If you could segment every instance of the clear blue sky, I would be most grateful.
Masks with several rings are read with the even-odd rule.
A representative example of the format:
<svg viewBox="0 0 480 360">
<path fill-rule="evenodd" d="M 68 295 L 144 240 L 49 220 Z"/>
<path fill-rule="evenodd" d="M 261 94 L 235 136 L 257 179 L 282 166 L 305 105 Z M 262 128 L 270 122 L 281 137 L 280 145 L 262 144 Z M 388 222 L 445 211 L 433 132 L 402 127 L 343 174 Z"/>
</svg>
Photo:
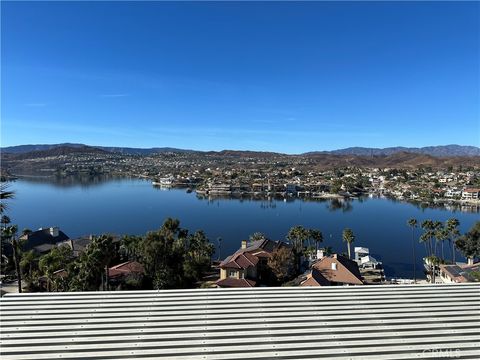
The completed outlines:
<svg viewBox="0 0 480 360">
<path fill-rule="evenodd" d="M 2 1 L 1 146 L 35 143 L 77 142 L 95 145 L 145 147 L 164 146 L 205 150 L 236 149 L 267 150 L 293 153 L 356 146 L 382 147 L 391 146 L 420 146 L 445 144 L 480 145 L 479 84 L 479 2 L 341 2 L 221 3 L 149 2 L 44 2 L 34 3 Z"/>
</svg>

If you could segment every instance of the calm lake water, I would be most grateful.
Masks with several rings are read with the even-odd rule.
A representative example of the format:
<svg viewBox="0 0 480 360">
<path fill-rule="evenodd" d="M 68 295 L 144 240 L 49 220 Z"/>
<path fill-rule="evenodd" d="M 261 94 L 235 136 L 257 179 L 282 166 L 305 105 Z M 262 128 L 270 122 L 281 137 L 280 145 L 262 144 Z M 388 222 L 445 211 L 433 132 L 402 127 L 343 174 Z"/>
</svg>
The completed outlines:
<svg viewBox="0 0 480 360">
<path fill-rule="evenodd" d="M 89 234 L 113 233 L 118 234 L 143 234 L 147 231 L 158 229 L 166 217 L 179 218 L 181 226 L 193 231 L 202 228 L 213 243 L 217 244 L 216 238 L 222 237 L 221 255 L 222 259 L 240 247 L 241 240 L 258 231 L 275 240 L 284 240 L 289 228 L 297 224 L 320 229 L 324 235 L 324 245 L 330 246 L 337 252 L 347 251 L 341 237 L 342 229 L 351 227 L 357 237 L 353 246 L 369 247 L 372 255 L 383 262 L 387 277 L 412 277 L 411 231 L 406 225 L 407 219 L 414 217 L 421 221 L 428 218 L 441 221 L 454 217 L 460 220 L 462 233 L 466 231 L 480 218 L 480 214 L 440 209 L 423 209 L 412 204 L 383 199 L 353 200 L 343 204 L 333 201 L 304 201 L 300 199 L 276 200 L 205 199 L 181 189 L 165 190 L 153 187 L 150 182 L 136 179 L 127 179 L 68 184 L 44 181 L 21 180 L 12 183 L 12 188 L 16 193 L 16 199 L 9 202 L 7 213 L 20 229 L 58 226 L 71 238 Z M 423 244 L 417 244 L 417 277 L 423 269 L 421 259 L 425 254 Z"/>
</svg>

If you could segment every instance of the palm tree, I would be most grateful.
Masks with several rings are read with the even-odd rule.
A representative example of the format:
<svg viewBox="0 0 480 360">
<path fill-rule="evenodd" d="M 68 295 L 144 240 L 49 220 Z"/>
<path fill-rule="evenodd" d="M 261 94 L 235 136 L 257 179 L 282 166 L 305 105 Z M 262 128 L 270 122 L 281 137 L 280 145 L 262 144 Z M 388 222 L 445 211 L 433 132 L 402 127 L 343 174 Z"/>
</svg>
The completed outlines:
<svg viewBox="0 0 480 360">
<path fill-rule="evenodd" d="M 33 250 L 28 251 L 22 254 L 22 258 L 20 262 L 20 267 L 23 273 L 24 280 L 31 284 L 32 284 L 33 280 L 34 266 L 36 266 L 37 258 L 37 256 Z"/>
<path fill-rule="evenodd" d="M 330 246 L 326 246 L 328 247 L 324 247 L 324 254 L 325 256 L 329 256 L 329 255 L 333 254 L 333 248 Z"/>
<path fill-rule="evenodd" d="M 434 236 L 434 224 L 432 220 L 426 220 L 422 222 L 421 226 L 424 231 L 424 232 L 420 237 L 420 241 L 424 243 L 426 248 L 427 256 L 432 256 L 433 254 L 433 249 L 432 240 Z"/>
<path fill-rule="evenodd" d="M 316 229 L 310 229 L 309 232 L 309 238 L 313 239 L 315 242 L 315 248 L 317 252 L 319 247 L 318 248 L 319 243 L 323 242 L 323 235 L 321 231 Z"/>
<path fill-rule="evenodd" d="M 249 236 L 249 240 L 251 244 L 252 243 L 258 241 L 265 240 L 266 238 L 266 237 L 263 233 L 259 232 L 256 232 Z"/>
<path fill-rule="evenodd" d="M 438 221 L 436 221 L 433 223 L 434 231 L 434 240 L 435 238 L 434 245 L 434 255 L 437 256 L 437 244 L 443 240 L 441 240 L 444 235 L 444 234 L 441 233 L 443 226 L 442 222 Z"/>
<path fill-rule="evenodd" d="M 417 227 L 417 220 L 414 218 L 410 218 L 412 219 L 409 219 L 407 224 L 409 225 L 412 230 L 412 247 L 413 267 L 413 271 L 414 285 L 416 282 L 416 265 L 415 246 L 414 238 L 415 236 L 415 230 Z"/>
<path fill-rule="evenodd" d="M 217 237 L 218 247 L 218 260 L 217 258 L 218 262 L 221 258 L 221 245 L 222 239 L 221 237 Z"/>
<path fill-rule="evenodd" d="M 0 221 L 2 228 L 5 228 L 9 223 L 10 225 L 11 220 L 10 219 L 7 215 L 2 215 Z"/>
<path fill-rule="evenodd" d="M 427 254 L 426 259 L 428 262 L 430 269 L 432 282 L 435 283 L 435 274 L 436 252 L 436 242 L 434 243 L 437 234 L 438 228 L 438 222 L 434 222 L 431 220 L 426 220 L 422 222 L 421 226 L 424 231 L 419 240 L 426 245 L 427 250 Z"/>
<path fill-rule="evenodd" d="M 452 219 L 448 219 L 446 223 L 446 227 L 448 232 L 448 240 L 451 246 L 451 260 L 452 264 L 455 264 L 455 243 L 456 239 L 460 236 L 459 226 L 460 224 L 459 220 L 455 218 L 450 218 Z"/>
<path fill-rule="evenodd" d="M 3 184 L 0 184 L 0 212 L 2 215 L 7 206 L 4 200 L 12 199 L 15 197 L 15 193 L 12 191 L 8 191 L 9 185 L 5 183 L 1 183 Z"/>
<path fill-rule="evenodd" d="M 354 242 L 355 238 L 355 236 L 353 232 L 350 228 L 346 228 L 345 230 L 344 228 L 342 235 L 343 241 L 347 243 L 348 247 L 348 252 L 349 260 L 351 257 L 351 251 L 350 244 Z"/>
<path fill-rule="evenodd" d="M 442 260 L 445 260 L 444 251 L 444 242 L 449 238 L 449 234 L 447 229 L 443 226 L 439 228 L 435 231 L 436 242 L 440 242 L 441 246 L 441 256 Z"/>
<path fill-rule="evenodd" d="M 8 241 L 12 248 L 15 267 L 15 271 L 17 276 L 18 282 L 18 292 L 21 293 L 22 289 L 21 273 L 20 264 L 21 259 L 20 256 L 20 248 L 19 243 L 16 236 L 18 229 L 17 225 L 12 225 L 2 229 L 2 238 Z"/>
<path fill-rule="evenodd" d="M 294 248 L 299 255 L 303 252 L 304 244 L 305 240 L 307 240 L 309 236 L 308 230 L 306 229 L 302 226 L 293 226 L 289 231 L 287 235 L 288 240 L 293 242 Z"/>
</svg>

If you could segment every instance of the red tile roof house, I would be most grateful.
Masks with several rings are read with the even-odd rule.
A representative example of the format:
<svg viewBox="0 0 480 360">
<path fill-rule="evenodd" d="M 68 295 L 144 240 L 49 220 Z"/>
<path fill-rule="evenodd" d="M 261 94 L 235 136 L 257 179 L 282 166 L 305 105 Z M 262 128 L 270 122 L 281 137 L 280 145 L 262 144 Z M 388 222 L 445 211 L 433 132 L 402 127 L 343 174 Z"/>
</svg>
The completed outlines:
<svg viewBox="0 0 480 360">
<path fill-rule="evenodd" d="M 135 261 L 129 261 L 113 266 L 108 269 L 108 273 L 109 279 L 119 279 L 131 275 L 144 275 L 144 269 L 143 265 Z"/>
<path fill-rule="evenodd" d="M 330 256 L 324 257 L 313 264 L 311 273 L 307 275 L 307 279 L 300 284 L 300 286 L 322 286 L 345 285 L 363 285 L 364 283 L 356 262 L 338 254 L 334 254 Z"/>
<path fill-rule="evenodd" d="M 215 283 L 219 287 L 252 287 L 256 286 L 258 282 L 262 280 L 262 270 L 266 265 L 271 253 L 282 247 L 290 247 L 286 243 L 266 239 L 253 242 L 249 247 L 246 240 L 242 241 L 242 247 L 232 255 L 226 258 L 220 265 L 220 279 Z"/>
<path fill-rule="evenodd" d="M 467 188 L 462 191 L 462 195 L 461 195 L 463 200 L 476 200 L 480 199 L 480 188 Z"/>
</svg>

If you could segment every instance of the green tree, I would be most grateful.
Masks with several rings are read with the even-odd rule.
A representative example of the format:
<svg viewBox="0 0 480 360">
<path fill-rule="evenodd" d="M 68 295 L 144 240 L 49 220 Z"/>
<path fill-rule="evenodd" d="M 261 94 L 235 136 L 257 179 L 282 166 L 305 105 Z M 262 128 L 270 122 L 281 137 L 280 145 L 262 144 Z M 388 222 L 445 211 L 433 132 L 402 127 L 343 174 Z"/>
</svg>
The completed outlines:
<svg viewBox="0 0 480 360">
<path fill-rule="evenodd" d="M 72 265 L 73 253 L 70 247 L 66 245 L 63 245 L 55 247 L 48 253 L 40 257 L 39 262 L 39 268 L 47 280 L 47 291 L 55 291 L 62 290 L 60 291 L 68 290 L 68 286 L 66 286 L 60 278 L 55 277 L 54 273 L 59 270 L 64 270 L 69 273 L 68 268 Z"/>
<path fill-rule="evenodd" d="M 289 231 L 286 237 L 287 239 L 293 243 L 294 250 L 295 250 L 297 254 L 301 254 L 303 253 L 304 243 L 309 237 L 309 231 L 302 226 L 293 226 Z"/>
<path fill-rule="evenodd" d="M 7 205 L 6 201 L 15 198 L 15 193 L 9 190 L 9 185 L 5 183 L 0 183 L 0 213 L 2 216 L 2 225 L 0 239 L 1 242 L 2 254 L 6 243 L 10 244 L 13 254 L 15 269 L 16 274 L 18 283 L 18 292 L 21 293 L 22 291 L 22 281 L 20 265 L 21 257 L 21 246 L 17 238 L 18 227 L 15 225 L 11 225 L 7 226 L 10 222 L 9 216 L 4 215 L 4 211 L 7 209 Z"/>
<path fill-rule="evenodd" d="M 455 247 L 455 243 L 460 234 L 459 228 L 460 224 L 459 220 L 455 218 L 452 218 L 447 220 L 446 225 L 445 224 L 448 234 L 448 240 L 450 245 L 451 251 L 451 260 L 452 264 L 455 264 L 455 254 L 456 250 Z"/>
<path fill-rule="evenodd" d="M 457 248 L 461 251 L 464 256 L 469 259 L 472 259 L 480 257 L 480 221 L 477 221 L 467 233 L 457 239 L 455 243 Z"/>
<path fill-rule="evenodd" d="M 407 223 L 410 228 L 411 228 L 412 232 L 412 248 L 413 268 L 413 273 L 414 283 L 416 283 L 416 264 L 415 245 L 415 240 L 414 242 L 415 234 L 415 230 L 417 227 L 417 220 L 414 218 L 410 218 Z"/>
<path fill-rule="evenodd" d="M 426 260 L 428 261 L 430 269 L 429 271 L 431 275 L 431 281 L 435 284 L 437 258 L 436 253 L 436 239 L 438 228 L 438 223 L 431 220 L 426 220 L 422 222 L 421 226 L 424 232 L 420 237 L 420 241 L 424 243 L 426 247 L 427 253 Z"/>
<path fill-rule="evenodd" d="M 15 193 L 13 191 L 9 190 L 9 185 L 6 183 L 1 183 L 0 186 L 0 214 L 3 214 L 7 207 L 7 202 L 6 204 L 5 200 L 9 200 L 14 198 L 15 197 Z"/>
<path fill-rule="evenodd" d="M 100 236 L 94 236 L 86 248 L 86 249 L 75 262 L 73 272 L 74 270 L 74 275 L 71 286 L 73 290 L 80 291 L 95 291 L 100 289 L 101 285 L 105 284 L 108 279 L 105 278 L 105 267 L 111 265 L 111 261 L 116 257 L 115 248 L 113 242 L 113 238 L 109 235 L 102 235 Z"/>
<path fill-rule="evenodd" d="M 2 243 L 6 243 L 10 244 L 12 250 L 15 269 L 15 271 L 18 283 L 18 292 L 21 293 L 22 291 L 22 275 L 20 266 L 21 258 L 21 245 L 17 237 L 17 233 L 18 229 L 17 225 L 10 225 L 1 229 L 1 239 Z"/>
<path fill-rule="evenodd" d="M 185 276 L 185 281 L 189 286 L 201 279 L 203 274 L 211 268 L 211 258 L 214 252 L 214 245 L 210 243 L 204 232 L 200 230 L 189 236 L 188 239 L 188 247 L 184 253 L 183 268 L 183 272 Z"/>
<path fill-rule="evenodd" d="M 31 251 L 25 252 L 22 254 L 22 258 L 20 262 L 20 266 L 22 273 L 23 276 L 26 281 L 31 284 L 34 282 L 34 274 L 38 267 L 38 257 L 34 251 L 30 250 Z"/>
<path fill-rule="evenodd" d="M 145 268 L 147 277 L 150 279 L 153 287 L 157 289 L 168 288 L 176 288 L 187 287 L 200 280 L 205 272 L 210 269 L 211 263 L 211 257 L 214 251 L 214 245 L 210 243 L 203 231 L 198 231 L 193 234 L 188 234 L 188 230 L 180 228 L 179 220 L 168 218 L 158 231 L 147 233 L 142 243 L 142 261 Z"/>
<path fill-rule="evenodd" d="M 353 232 L 350 228 L 347 228 L 343 230 L 342 237 L 343 241 L 347 243 L 348 251 L 348 257 L 351 258 L 351 245 L 354 241 L 355 240 L 355 236 Z"/>
<path fill-rule="evenodd" d="M 435 233 L 436 243 L 440 243 L 441 249 L 441 258 L 444 262 L 445 258 L 444 251 L 444 243 L 449 237 L 449 233 L 446 227 L 441 226 L 437 228 Z"/>
<path fill-rule="evenodd" d="M 278 283 L 282 283 L 292 278 L 295 274 L 295 256 L 291 249 L 285 247 L 281 247 L 273 252 L 268 259 L 267 265 L 274 275 Z"/>
<path fill-rule="evenodd" d="M 434 254 L 433 241 L 435 234 L 435 229 L 434 222 L 431 220 L 426 220 L 421 223 L 421 226 L 423 230 L 422 236 L 421 234 L 420 238 L 420 242 L 423 242 L 425 245 L 427 256 L 431 256 Z"/>
<path fill-rule="evenodd" d="M 138 261 L 141 256 L 141 247 L 143 238 L 140 236 L 125 235 L 121 240 L 119 249 L 120 255 L 123 259 L 133 261 Z"/>
<path fill-rule="evenodd" d="M 317 229 L 310 229 L 308 230 L 309 234 L 309 238 L 313 240 L 315 243 L 315 249 L 317 252 L 319 248 L 319 244 L 323 242 L 323 235 L 321 231 Z"/>
<path fill-rule="evenodd" d="M 256 232 L 249 236 L 249 239 L 250 243 L 257 241 L 265 240 L 266 238 L 266 237 L 263 233 L 259 232 Z"/>
</svg>

